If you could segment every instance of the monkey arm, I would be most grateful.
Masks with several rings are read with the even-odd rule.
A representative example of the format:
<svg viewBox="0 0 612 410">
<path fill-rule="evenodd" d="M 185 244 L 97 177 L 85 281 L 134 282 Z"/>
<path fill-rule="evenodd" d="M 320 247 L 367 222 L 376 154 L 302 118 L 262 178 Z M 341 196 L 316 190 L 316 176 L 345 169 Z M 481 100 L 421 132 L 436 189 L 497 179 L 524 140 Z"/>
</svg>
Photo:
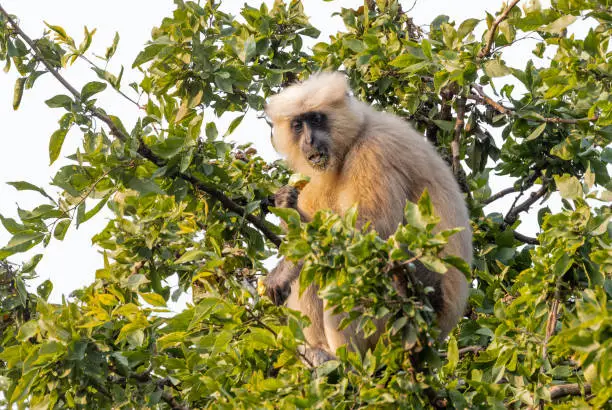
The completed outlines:
<svg viewBox="0 0 612 410">
<path fill-rule="evenodd" d="M 283 257 L 272 271 L 269 272 L 264 281 L 266 293 L 276 305 L 280 305 L 284 303 L 288 297 L 291 291 L 291 285 L 299 276 L 303 263 L 294 264 Z M 276 193 L 274 199 L 274 204 L 276 207 L 296 209 L 300 215 L 302 221 L 307 223 L 308 220 L 305 214 L 298 207 L 298 191 L 289 184 L 280 188 Z M 281 227 L 286 231 L 287 227 L 285 222 L 281 220 Z"/>
</svg>

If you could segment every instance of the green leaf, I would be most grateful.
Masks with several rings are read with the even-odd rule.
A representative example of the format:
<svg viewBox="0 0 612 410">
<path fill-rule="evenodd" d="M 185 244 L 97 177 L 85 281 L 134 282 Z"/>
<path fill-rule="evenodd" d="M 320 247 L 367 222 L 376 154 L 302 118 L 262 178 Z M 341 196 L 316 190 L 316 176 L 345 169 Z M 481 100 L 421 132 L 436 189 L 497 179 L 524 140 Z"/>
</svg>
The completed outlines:
<svg viewBox="0 0 612 410">
<path fill-rule="evenodd" d="M 455 122 L 451 121 L 441 120 L 433 120 L 434 123 L 441 129 L 445 131 L 453 131 L 453 130 L 455 126 Z"/>
<path fill-rule="evenodd" d="M 116 32 L 111 46 L 107 48 L 105 55 L 105 60 L 110 60 L 115 53 L 117 48 L 120 37 L 118 32 Z"/>
<path fill-rule="evenodd" d="M 487 75 L 492 78 L 505 76 L 511 74 L 510 70 L 502 61 L 498 60 L 489 60 L 484 63 L 484 70 Z"/>
<path fill-rule="evenodd" d="M 37 287 L 37 293 L 42 299 L 46 301 L 51 293 L 53 289 L 53 285 L 51 281 L 50 280 L 46 280 L 38 286 Z"/>
<path fill-rule="evenodd" d="M 202 260 L 203 258 L 206 254 L 204 251 L 198 249 L 194 249 L 184 253 L 184 254 L 173 263 L 178 264 L 180 264 L 190 262 L 196 260 Z"/>
<path fill-rule="evenodd" d="M 49 147 L 49 151 L 50 165 L 54 163 L 58 158 L 64 141 L 68 130 L 62 128 L 55 131 L 52 135 L 50 139 Z"/>
<path fill-rule="evenodd" d="M 48 195 L 43 189 L 37 186 L 25 181 L 16 181 L 12 182 L 7 182 L 7 184 L 12 186 L 18 190 L 19 191 L 33 191 L 37 192 L 51 200 L 53 202 L 54 202 L 53 198 Z"/>
<path fill-rule="evenodd" d="M 108 84 L 100 82 L 92 81 L 83 86 L 81 93 L 81 97 L 83 101 L 87 100 L 88 99 L 92 96 L 106 89 Z"/>
<path fill-rule="evenodd" d="M 138 294 L 149 304 L 156 307 L 165 307 L 166 305 L 166 301 L 163 297 L 163 296 L 157 293 L 151 292 L 153 293 L 142 293 L 142 292 Z"/>
<path fill-rule="evenodd" d="M 170 137 L 155 145 L 152 145 L 151 148 L 154 154 L 164 159 L 169 159 L 175 156 L 182 151 L 185 141 L 183 138 L 177 137 Z"/>
<path fill-rule="evenodd" d="M 456 369 L 459 359 L 459 354 L 458 350 L 457 341 L 455 337 L 452 334 L 448 342 L 447 353 L 447 358 L 450 371 L 452 372 Z"/>
<path fill-rule="evenodd" d="M 347 38 L 343 40 L 344 46 L 350 49 L 356 53 L 359 53 L 365 50 L 366 48 L 364 44 L 361 40 L 355 39 Z"/>
<path fill-rule="evenodd" d="M 71 219 L 63 219 L 56 224 L 53 234 L 55 238 L 59 240 L 63 240 L 65 236 L 69 226 L 71 222 Z"/>
<path fill-rule="evenodd" d="M 33 271 L 41 260 L 42 260 L 43 255 L 42 254 L 38 254 L 33 256 L 30 260 L 23 264 L 21 271 L 23 273 L 29 273 Z"/>
<path fill-rule="evenodd" d="M 133 178 L 129 181 L 127 185 L 128 187 L 137 191 L 141 194 L 144 195 L 153 193 L 158 194 L 165 194 L 165 192 L 161 189 L 157 183 L 150 179 Z"/>
<path fill-rule="evenodd" d="M 229 94 L 233 94 L 233 83 L 230 77 L 228 75 L 228 77 L 221 75 L 215 75 L 214 79 L 216 86 L 223 91 Z"/>
<path fill-rule="evenodd" d="M 389 64 L 394 67 L 399 68 L 404 68 L 413 64 L 417 63 L 421 61 L 421 59 L 411 54 L 403 54 L 393 59 Z"/>
<path fill-rule="evenodd" d="M 13 107 L 14 111 L 18 109 L 21 102 L 25 85 L 26 81 L 26 77 L 21 77 L 16 80 L 16 82 L 14 88 Z"/>
<path fill-rule="evenodd" d="M 530 141 L 535 139 L 540 136 L 545 129 L 547 124 L 546 123 L 542 123 L 533 131 L 530 134 L 525 140 L 526 141 Z"/>
<path fill-rule="evenodd" d="M 445 273 L 448 269 L 444 262 L 439 258 L 434 256 L 428 255 L 424 255 L 419 258 L 419 260 L 426 268 L 435 272 L 441 273 Z"/>
<path fill-rule="evenodd" d="M 244 45 L 244 47 L 243 52 L 240 57 L 243 62 L 246 63 L 252 59 L 255 56 L 256 52 L 256 43 L 255 39 L 253 35 L 251 35 L 245 40 Z"/>
<path fill-rule="evenodd" d="M 132 68 L 135 68 L 155 58 L 163 49 L 168 46 L 165 44 L 153 44 L 148 46 L 142 51 L 138 55 L 132 64 Z"/>
<path fill-rule="evenodd" d="M 232 134 L 232 133 L 240 124 L 244 118 L 245 115 L 243 114 L 234 119 L 230 124 L 227 131 L 226 130 L 225 136 Z"/>
<path fill-rule="evenodd" d="M 145 275 L 141 274 L 133 274 L 128 277 L 127 282 L 127 287 L 134 291 L 137 291 L 140 286 L 145 284 L 150 283 L 150 282 Z"/>
<path fill-rule="evenodd" d="M 84 213 L 83 217 L 80 219 L 79 224 L 85 222 L 90 219 L 98 213 L 104 206 L 107 202 L 111 195 L 112 194 L 108 194 L 102 199 L 90 210 Z"/>
<path fill-rule="evenodd" d="M 73 102 L 72 98 L 66 95 L 57 95 L 49 99 L 44 102 L 51 108 L 60 108 L 62 107 L 66 109 L 66 110 L 70 110 L 71 107 Z"/>
<path fill-rule="evenodd" d="M 178 346 L 187 339 L 188 332 L 173 332 L 160 337 L 156 341 L 158 349 L 162 351 L 169 348 Z"/>
<path fill-rule="evenodd" d="M 57 34 L 58 38 L 59 38 L 65 41 L 69 38 L 65 30 L 60 26 L 56 25 L 52 25 L 48 23 L 45 20 L 44 24 Z"/>
<path fill-rule="evenodd" d="M 23 231 L 27 228 L 25 226 L 18 223 L 13 219 L 11 218 L 7 218 L 3 217 L 0 213 L 0 221 L 4 227 L 8 232 L 12 234 L 17 234 L 15 233 Z"/>
<path fill-rule="evenodd" d="M 575 21 L 577 17 L 572 15 L 564 15 L 559 18 L 551 23 L 545 26 L 540 28 L 539 31 L 542 31 L 555 34 L 561 34 L 564 29 Z"/>
<path fill-rule="evenodd" d="M 568 174 L 564 174 L 561 176 L 554 175 L 555 182 L 562 198 L 567 199 L 572 199 L 581 198 L 583 194 L 582 186 L 579 180 L 574 176 Z"/>
<path fill-rule="evenodd" d="M 216 139 L 218 135 L 218 130 L 217 132 L 216 124 L 212 122 L 208 122 L 206 125 L 205 129 L 205 133 L 207 137 L 208 140 L 211 141 Z"/>
<path fill-rule="evenodd" d="M 471 18 L 462 22 L 459 27 L 457 31 L 457 35 L 459 39 L 463 39 L 465 37 L 469 34 L 472 33 L 477 24 L 481 21 L 480 19 L 472 18 Z"/>
<path fill-rule="evenodd" d="M 421 43 L 421 47 L 425 56 L 430 59 L 432 58 L 432 48 L 431 44 L 427 39 L 423 39 Z"/>
<path fill-rule="evenodd" d="M 39 232 L 31 231 L 24 231 L 14 235 L 9 241 L 5 248 L 8 249 L 18 248 L 23 245 L 27 244 L 33 241 L 38 241 L 42 240 L 43 234 Z"/>
<path fill-rule="evenodd" d="M 20 327 L 17 335 L 17 339 L 22 342 L 27 340 L 33 337 L 39 333 L 39 327 L 37 321 L 33 320 L 25 323 Z"/>
</svg>

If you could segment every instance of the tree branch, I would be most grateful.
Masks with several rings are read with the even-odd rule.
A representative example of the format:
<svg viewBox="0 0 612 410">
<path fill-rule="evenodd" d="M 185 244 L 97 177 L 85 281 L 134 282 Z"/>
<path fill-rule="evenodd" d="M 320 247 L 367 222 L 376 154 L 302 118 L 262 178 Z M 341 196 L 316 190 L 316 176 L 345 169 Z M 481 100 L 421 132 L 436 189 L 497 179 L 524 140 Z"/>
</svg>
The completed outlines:
<svg viewBox="0 0 612 410">
<path fill-rule="evenodd" d="M 513 232 L 515 239 L 527 244 L 537 245 L 541 244 L 537 238 L 527 236 L 520 233 L 516 231 L 513 231 Z"/>
<path fill-rule="evenodd" d="M 505 20 L 512 9 L 520 0 L 512 0 L 505 9 L 497 18 L 492 24 L 491 28 L 489 29 L 487 41 L 484 48 L 478 53 L 478 57 L 481 59 L 490 55 L 496 32 L 499 25 L 503 20 Z"/>
<path fill-rule="evenodd" d="M 584 395 L 590 394 L 591 390 L 591 385 L 589 384 L 579 385 L 577 382 L 572 384 L 565 384 L 553 386 L 549 389 L 551 400 L 558 400 L 566 396 L 572 396 L 583 395 L 583 388 L 584 390 Z"/>
<path fill-rule="evenodd" d="M 550 339 L 554 333 L 557 322 L 558 317 L 559 303 L 558 294 L 553 299 L 547 320 L 545 338 L 543 343 L 542 354 L 543 359 L 546 359 L 547 355 L 547 351 L 548 343 Z M 559 293 L 557 289 L 557 294 Z"/>
<path fill-rule="evenodd" d="M 460 162 L 460 146 L 461 134 L 464 126 L 465 106 L 466 101 L 465 97 L 458 97 L 456 104 L 456 110 L 457 116 L 454 129 L 454 137 L 451 143 L 452 161 L 452 165 L 453 171 L 456 177 L 458 176 L 461 167 Z"/>
<path fill-rule="evenodd" d="M 502 190 L 488 198 L 480 202 L 486 205 L 491 203 L 507 195 L 518 191 L 514 186 Z M 534 173 L 526 179 L 521 181 L 521 186 L 520 190 L 523 191 L 528 188 L 532 186 L 535 182 L 541 175 L 541 169 L 536 168 Z"/>
<path fill-rule="evenodd" d="M 520 114 L 508 107 L 503 106 L 501 103 L 497 102 L 485 94 L 482 86 L 475 84 L 471 85 L 475 91 L 476 89 L 476 94 L 469 94 L 467 98 L 481 104 L 485 104 L 490 106 L 500 113 L 507 115 L 520 117 Z M 547 117 L 543 117 L 536 118 L 530 117 L 529 120 L 539 122 L 552 123 L 575 124 L 582 122 L 594 122 L 599 119 L 599 115 L 594 115 L 593 117 L 573 118 Z"/>
<path fill-rule="evenodd" d="M 531 193 L 529 198 L 517 205 L 513 204 L 513 205 L 504 218 L 504 223 L 507 225 L 512 225 L 518 219 L 518 215 L 522 212 L 529 210 L 530 206 L 534 204 L 537 200 L 544 196 L 548 191 L 548 183 L 544 182 L 539 190 Z"/>
<path fill-rule="evenodd" d="M 194 188 L 205 192 L 220 202 L 223 207 L 240 215 L 244 215 L 246 219 L 264 234 L 264 236 L 277 246 L 280 245 L 281 239 L 265 225 L 263 218 L 259 218 L 251 214 L 246 214 L 244 208 L 239 205 L 228 197 L 221 191 L 203 182 L 188 174 L 180 173 L 177 175 L 182 179 L 191 183 Z M 0 4 L 0 12 L 7 20 L 14 31 L 28 44 L 35 59 L 44 65 L 49 72 L 72 94 L 79 103 L 83 103 L 80 93 L 47 61 L 42 56 L 35 43 L 18 25 L 5 9 Z M 108 126 L 112 135 L 124 142 L 129 141 L 129 136 L 124 133 L 105 112 L 96 107 L 85 107 L 89 112 Z M 139 145 L 137 151 L 141 156 L 149 160 L 160 167 L 165 165 L 165 161 L 157 156 L 146 146 L 142 140 L 139 140 Z"/>
<path fill-rule="evenodd" d="M 509 194 L 516 192 L 516 190 L 513 186 L 508 188 L 504 189 L 495 194 L 492 195 L 488 198 L 480 202 L 483 204 L 489 204 Z"/>
</svg>

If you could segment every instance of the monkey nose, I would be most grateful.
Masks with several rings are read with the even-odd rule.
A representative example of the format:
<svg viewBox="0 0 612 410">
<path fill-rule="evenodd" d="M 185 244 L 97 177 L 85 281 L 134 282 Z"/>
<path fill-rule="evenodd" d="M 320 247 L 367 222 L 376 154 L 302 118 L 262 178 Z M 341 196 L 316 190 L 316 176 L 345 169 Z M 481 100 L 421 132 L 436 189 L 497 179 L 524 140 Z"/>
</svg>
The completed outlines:
<svg viewBox="0 0 612 410">
<path fill-rule="evenodd" d="M 309 161 L 314 164 L 318 164 L 322 162 L 323 160 L 323 155 L 320 154 L 320 153 L 317 153 L 310 155 L 308 158 Z"/>
</svg>

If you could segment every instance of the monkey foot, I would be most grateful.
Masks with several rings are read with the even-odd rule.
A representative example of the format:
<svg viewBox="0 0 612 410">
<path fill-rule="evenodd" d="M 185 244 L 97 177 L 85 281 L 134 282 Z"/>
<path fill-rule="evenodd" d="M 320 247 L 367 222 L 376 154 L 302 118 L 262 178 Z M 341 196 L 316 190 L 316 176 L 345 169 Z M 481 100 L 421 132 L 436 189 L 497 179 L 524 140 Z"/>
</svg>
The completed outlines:
<svg viewBox="0 0 612 410">
<path fill-rule="evenodd" d="M 299 346 L 298 349 L 307 365 L 313 368 L 317 367 L 326 362 L 331 360 L 335 360 L 335 356 L 323 349 L 322 348 L 312 347 Z"/>
</svg>

